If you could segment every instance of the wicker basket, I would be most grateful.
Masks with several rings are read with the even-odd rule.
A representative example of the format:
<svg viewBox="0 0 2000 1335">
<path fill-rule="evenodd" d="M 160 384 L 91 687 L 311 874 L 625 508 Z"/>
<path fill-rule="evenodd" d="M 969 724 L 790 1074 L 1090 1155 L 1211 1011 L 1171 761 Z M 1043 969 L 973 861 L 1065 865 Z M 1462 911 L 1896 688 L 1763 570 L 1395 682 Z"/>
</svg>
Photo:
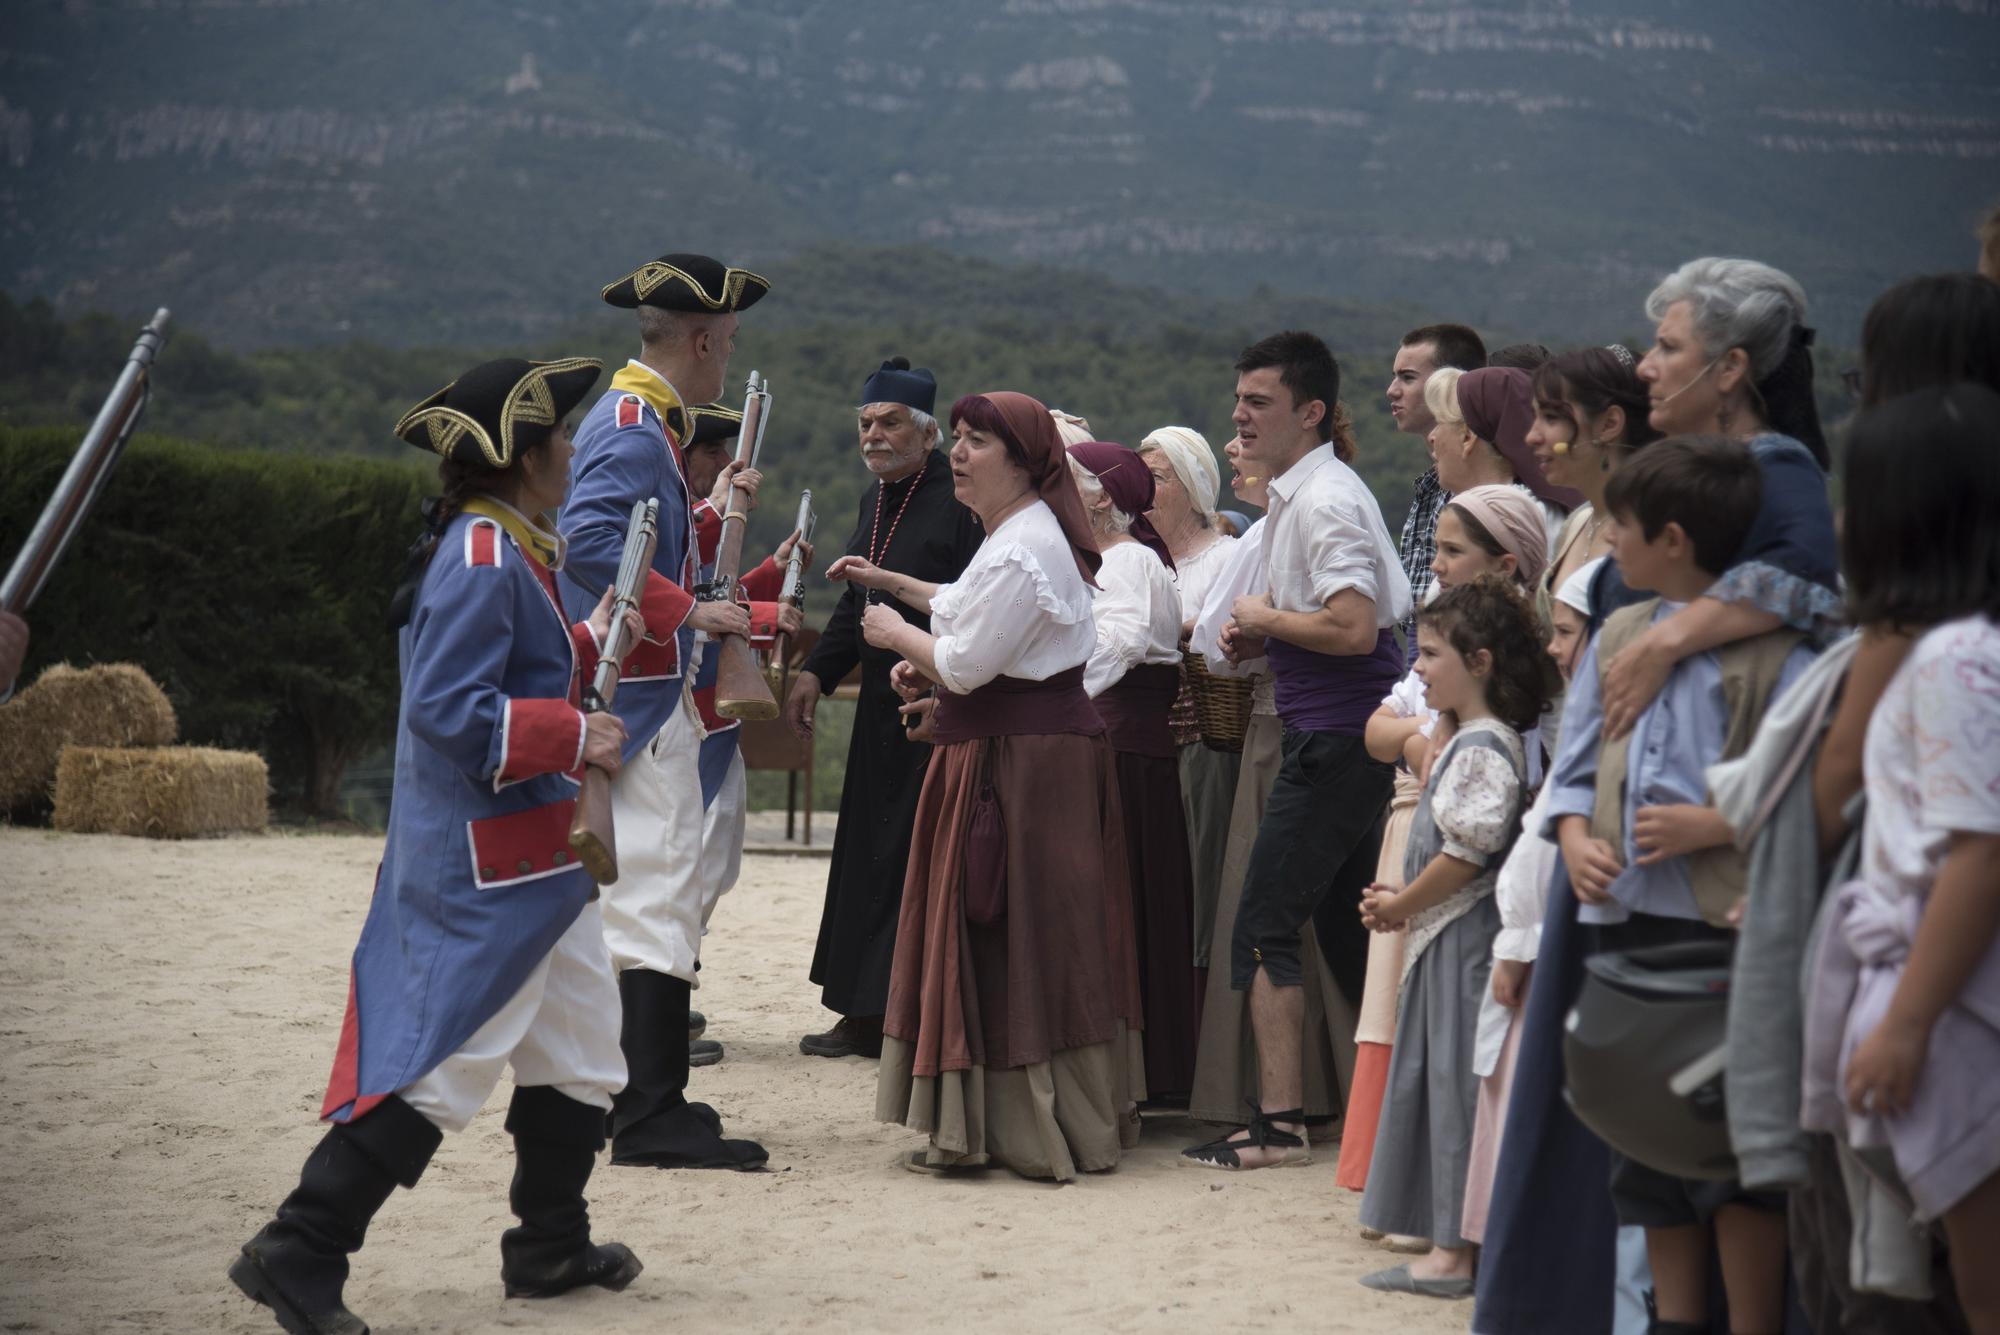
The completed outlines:
<svg viewBox="0 0 2000 1335">
<path fill-rule="evenodd" d="M 1235 753 L 1242 751 L 1253 705 L 1253 685 L 1249 678 L 1216 675 L 1209 671 L 1201 653 L 1190 650 L 1184 653 L 1185 674 L 1192 690 L 1203 743 L 1212 750 Z"/>
</svg>

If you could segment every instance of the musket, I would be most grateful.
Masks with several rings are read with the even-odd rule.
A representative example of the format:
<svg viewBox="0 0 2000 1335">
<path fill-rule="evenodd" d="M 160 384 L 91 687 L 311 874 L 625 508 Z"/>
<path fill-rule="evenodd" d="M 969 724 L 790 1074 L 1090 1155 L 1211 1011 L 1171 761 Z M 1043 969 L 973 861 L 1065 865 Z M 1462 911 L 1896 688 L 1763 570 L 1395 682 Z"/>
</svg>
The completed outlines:
<svg viewBox="0 0 2000 1335">
<path fill-rule="evenodd" d="M 804 610 L 805 547 L 811 542 L 816 525 L 816 515 L 812 507 L 812 492 L 807 488 L 801 494 L 795 524 L 797 539 L 787 565 L 779 596 L 780 605 L 788 604 Z M 777 694 L 785 694 L 788 665 L 789 636 L 780 630 L 775 639 L 771 653 L 772 678 L 777 682 Z"/>
<path fill-rule="evenodd" d="M 160 307 L 138 337 L 127 362 L 0 586 L 0 608 L 19 615 L 31 605 L 101 493 L 140 418 L 150 396 L 150 368 L 163 342 L 170 312 Z"/>
<path fill-rule="evenodd" d="M 718 666 L 715 709 L 724 718 L 762 720 L 777 717 L 778 704 L 744 636 L 724 635 L 715 637 Z M 739 489 L 732 488 L 722 523 L 713 578 L 703 595 L 708 600 L 735 600 L 749 509 Z M 763 439 L 771 396 L 759 372 L 750 372 L 735 460 L 745 468 L 755 468 Z"/>
<path fill-rule="evenodd" d="M 614 586 L 610 623 L 592 683 L 583 693 L 582 708 L 587 715 L 610 711 L 621 676 L 621 663 L 630 647 L 625 613 L 637 607 L 657 546 L 659 502 L 654 498 L 634 504 Z M 619 876 L 608 774 L 596 765 L 585 766 L 567 843 L 599 886 L 613 884 Z"/>
</svg>

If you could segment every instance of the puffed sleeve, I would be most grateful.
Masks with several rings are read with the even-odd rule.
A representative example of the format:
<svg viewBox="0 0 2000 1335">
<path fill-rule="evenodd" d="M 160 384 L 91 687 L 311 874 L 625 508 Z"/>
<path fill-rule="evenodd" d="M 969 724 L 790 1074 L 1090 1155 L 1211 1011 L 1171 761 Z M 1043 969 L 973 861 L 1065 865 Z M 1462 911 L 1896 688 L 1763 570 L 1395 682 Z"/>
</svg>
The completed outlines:
<svg viewBox="0 0 2000 1335">
<path fill-rule="evenodd" d="M 1095 629 L 1095 642 L 1084 669 L 1084 689 L 1093 699 L 1122 678 L 1143 657 L 1149 645 L 1152 620 L 1151 589 L 1143 568 L 1124 556 L 1126 544 L 1112 547 L 1098 573 L 1098 588 L 1092 606 Z M 1148 550 L 1140 548 L 1148 562 L 1155 559 Z"/>
<path fill-rule="evenodd" d="M 571 772 L 580 764 L 584 739 L 584 716 L 565 698 L 511 698 L 501 689 L 515 640 L 516 579 L 533 577 L 505 566 L 458 565 L 437 571 L 411 622 L 405 690 L 407 727 L 470 778 L 500 788 L 539 774 Z M 447 547 L 436 559 L 447 562 L 452 557 Z"/>
<path fill-rule="evenodd" d="M 1913 721 L 1920 743 L 1916 748 L 1916 777 L 1922 825 L 1932 832 L 2000 833 L 2000 632 L 1983 620 L 1953 624 L 1936 631 L 1916 649 Z"/>
<path fill-rule="evenodd" d="M 1521 780 L 1512 763 L 1501 753 L 1485 746 L 1461 746 L 1442 776 L 1432 797 L 1431 814 L 1443 838 L 1442 853 L 1483 868 L 1509 841 L 1521 812 Z"/>
<path fill-rule="evenodd" d="M 1066 625 L 1093 614 L 1086 602 L 1080 614 L 1057 595 L 1035 555 L 1017 544 L 995 551 L 974 574 L 940 590 L 932 602 L 934 616 L 944 612 L 951 617 L 951 630 L 935 641 L 934 659 L 942 685 L 956 694 L 967 694 L 1008 671 L 1027 649 L 1033 629 L 1051 620 Z"/>
</svg>

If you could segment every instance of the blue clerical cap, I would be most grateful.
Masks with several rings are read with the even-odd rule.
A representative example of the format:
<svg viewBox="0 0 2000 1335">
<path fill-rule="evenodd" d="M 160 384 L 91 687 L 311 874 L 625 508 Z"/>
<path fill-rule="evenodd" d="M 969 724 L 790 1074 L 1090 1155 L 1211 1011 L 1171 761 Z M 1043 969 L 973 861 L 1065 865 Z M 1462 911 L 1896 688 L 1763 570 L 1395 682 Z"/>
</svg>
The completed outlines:
<svg viewBox="0 0 2000 1335">
<path fill-rule="evenodd" d="M 931 371 L 922 368 L 912 369 L 907 357 L 897 356 L 883 362 L 879 370 L 871 375 L 864 386 L 858 407 L 876 403 L 896 403 L 933 415 L 936 395 L 936 381 Z"/>
</svg>

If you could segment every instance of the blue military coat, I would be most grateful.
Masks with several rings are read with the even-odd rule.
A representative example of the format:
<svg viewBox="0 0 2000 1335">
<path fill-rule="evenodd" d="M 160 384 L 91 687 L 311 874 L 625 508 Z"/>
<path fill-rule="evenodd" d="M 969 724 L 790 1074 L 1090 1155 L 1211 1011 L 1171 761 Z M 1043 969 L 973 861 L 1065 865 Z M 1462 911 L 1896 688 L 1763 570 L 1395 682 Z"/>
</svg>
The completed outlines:
<svg viewBox="0 0 2000 1335">
<path fill-rule="evenodd" d="M 387 842 L 369 912 L 352 961 L 349 1002 L 321 1116 L 345 1123 L 431 1071 L 501 1008 L 575 920 L 594 891 L 591 879 L 567 848 L 584 735 L 578 701 L 582 674 L 595 669 L 596 641 L 562 612 L 553 575 L 531 549 L 547 541 L 512 512 L 481 499 L 447 525 L 398 641 L 402 688 Z"/>
</svg>

